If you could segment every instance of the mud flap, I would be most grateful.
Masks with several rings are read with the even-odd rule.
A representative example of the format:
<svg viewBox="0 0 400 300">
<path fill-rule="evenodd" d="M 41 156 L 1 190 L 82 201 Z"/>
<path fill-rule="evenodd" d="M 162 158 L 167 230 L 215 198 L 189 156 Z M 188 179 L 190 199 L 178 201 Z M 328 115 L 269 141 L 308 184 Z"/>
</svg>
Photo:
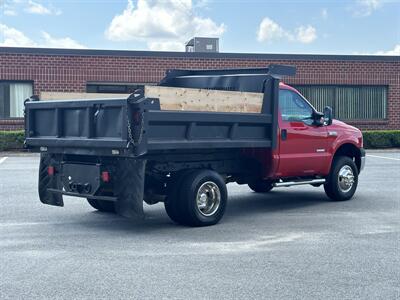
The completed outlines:
<svg viewBox="0 0 400 300">
<path fill-rule="evenodd" d="M 50 193 L 47 188 L 51 188 L 61 190 L 61 182 L 58 175 L 54 174 L 53 176 L 49 176 L 48 171 L 48 166 L 52 165 L 52 166 L 56 167 L 57 171 L 56 163 L 51 157 L 50 155 L 41 153 L 40 159 L 38 185 L 39 198 L 42 203 L 55 206 L 64 206 L 62 194 Z"/>
<path fill-rule="evenodd" d="M 129 158 L 125 159 L 118 160 L 117 176 L 117 180 L 115 183 L 115 193 L 117 197 L 117 201 L 115 206 L 117 214 L 129 218 L 144 218 L 143 205 L 146 160 L 132 159 Z"/>
</svg>

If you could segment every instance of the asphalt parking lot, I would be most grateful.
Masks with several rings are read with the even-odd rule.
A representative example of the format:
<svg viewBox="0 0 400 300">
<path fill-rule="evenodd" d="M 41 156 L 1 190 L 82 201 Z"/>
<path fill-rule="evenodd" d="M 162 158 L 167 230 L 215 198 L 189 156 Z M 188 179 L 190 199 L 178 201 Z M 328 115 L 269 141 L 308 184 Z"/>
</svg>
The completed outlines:
<svg viewBox="0 0 400 300">
<path fill-rule="evenodd" d="M 45 206 L 39 202 L 37 194 L 37 178 L 38 156 L 0 156 L 0 299 L 8 299 L 159 298 L 198 299 L 236 299 L 251 298 L 276 299 L 400 299 L 400 152 L 368 152 L 366 168 L 360 177 L 359 188 L 353 200 L 341 203 L 328 201 L 322 189 L 306 186 L 277 189 L 266 195 L 253 193 L 245 186 L 230 184 L 228 188 L 230 199 L 225 217 L 219 225 L 205 228 L 188 228 L 175 225 L 168 219 L 162 204 L 144 207 L 148 218 L 143 221 L 131 221 L 115 215 L 96 212 L 82 199 L 65 197 L 65 208 Z"/>
</svg>

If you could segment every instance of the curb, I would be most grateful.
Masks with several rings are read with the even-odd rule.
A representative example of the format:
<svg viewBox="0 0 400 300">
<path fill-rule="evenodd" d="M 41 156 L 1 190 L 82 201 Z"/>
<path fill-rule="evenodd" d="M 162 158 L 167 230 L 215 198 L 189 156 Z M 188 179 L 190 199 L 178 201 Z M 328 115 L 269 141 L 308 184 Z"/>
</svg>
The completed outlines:
<svg viewBox="0 0 400 300">
<path fill-rule="evenodd" d="M 385 148 L 381 149 L 365 149 L 367 153 L 398 153 L 400 152 L 400 148 Z"/>
</svg>

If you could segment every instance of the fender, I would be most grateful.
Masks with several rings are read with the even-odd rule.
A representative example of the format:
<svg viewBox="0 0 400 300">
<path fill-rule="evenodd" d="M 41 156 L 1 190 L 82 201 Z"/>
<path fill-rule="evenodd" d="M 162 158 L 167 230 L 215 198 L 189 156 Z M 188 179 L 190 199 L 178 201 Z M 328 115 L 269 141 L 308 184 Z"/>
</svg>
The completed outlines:
<svg viewBox="0 0 400 300">
<path fill-rule="evenodd" d="M 328 167 L 327 174 L 329 174 L 333 160 L 335 156 L 341 148 L 342 150 L 344 146 L 348 145 L 354 147 L 353 149 L 357 149 L 357 151 L 361 153 L 360 146 L 361 146 L 356 136 L 350 138 L 345 136 L 344 136 L 340 138 L 339 138 L 332 143 L 332 148 L 331 146 L 330 151 L 329 160 L 327 166 Z"/>
</svg>

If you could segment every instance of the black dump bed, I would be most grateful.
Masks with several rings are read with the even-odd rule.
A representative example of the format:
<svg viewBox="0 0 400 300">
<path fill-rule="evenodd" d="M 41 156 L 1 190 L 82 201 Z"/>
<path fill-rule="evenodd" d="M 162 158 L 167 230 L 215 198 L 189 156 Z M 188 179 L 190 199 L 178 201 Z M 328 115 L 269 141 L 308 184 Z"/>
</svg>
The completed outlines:
<svg viewBox="0 0 400 300">
<path fill-rule="evenodd" d="M 294 75 L 295 71 L 293 67 L 273 65 L 268 68 L 228 70 L 170 70 L 159 85 L 163 86 L 264 93 L 261 113 L 235 113 L 161 110 L 158 98 L 145 98 L 142 90 L 125 99 L 71 100 L 65 101 L 26 101 L 25 106 L 25 119 L 26 147 L 36 151 L 47 151 L 51 153 L 61 153 L 114 156 L 139 156 L 144 154 L 166 150 L 242 148 L 260 148 L 275 147 L 277 131 L 277 111 L 280 76 Z"/>
</svg>

